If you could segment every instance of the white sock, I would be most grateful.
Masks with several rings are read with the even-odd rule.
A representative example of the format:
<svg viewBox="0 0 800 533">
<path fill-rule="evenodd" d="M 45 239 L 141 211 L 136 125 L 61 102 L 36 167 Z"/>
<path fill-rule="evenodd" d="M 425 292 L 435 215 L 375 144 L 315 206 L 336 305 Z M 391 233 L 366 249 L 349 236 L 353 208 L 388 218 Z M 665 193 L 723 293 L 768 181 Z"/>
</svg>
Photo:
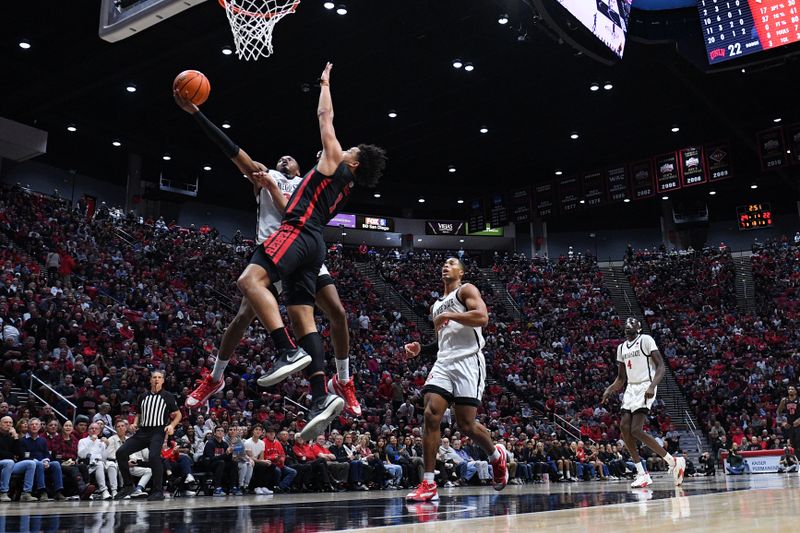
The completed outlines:
<svg viewBox="0 0 800 533">
<path fill-rule="evenodd" d="M 500 454 L 496 448 L 495 448 L 493 453 L 488 456 L 488 460 L 490 463 L 495 462 L 500 459 Z"/>
<path fill-rule="evenodd" d="M 349 370 L 349 357 L 345 359 L 335 359 L 337 371 L 338 380 L 342 383 L 346 383 L 350 379 Z"/>
<path fill-rule="evenodd" d="M 644 468 L 641 462 L 642 461 L 635 463 L 635 465 L 637 472 L 638 475 L 641 476 L 645 474 Z"/>
<path fill-rule="evenodd" d="M 434 473 L 432 472 L 425 472 L 423 478 L 424 481 L 430 483 L 434 483 Z"/>
<path fill-rule="evenodd" d="M 224 375 L 224 371 L 228 364 L 229 360 L 223 360 L 219 357 L 217 357 L 211 374 L 213 381 L 220 381 Z"/>
<path fill-rule="evenodd" d="M 663 458 L 668 465 L 670 467 L 674 467 L 676 463 L 676 461 L 673 456 L 669 453 L 667 453 Z"/>
</svg>

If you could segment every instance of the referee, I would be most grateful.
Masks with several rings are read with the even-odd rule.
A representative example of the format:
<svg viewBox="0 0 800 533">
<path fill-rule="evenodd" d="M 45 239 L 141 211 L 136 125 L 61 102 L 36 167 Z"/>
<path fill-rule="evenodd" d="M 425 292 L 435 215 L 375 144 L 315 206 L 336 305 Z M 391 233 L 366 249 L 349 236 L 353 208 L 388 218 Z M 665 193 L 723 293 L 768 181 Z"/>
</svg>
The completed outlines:
<svg viewBox="0 0 800 533">
<path fill-rule="evenodd" d="M 130 428 L 135 432 L 115 453 L 124 485 L 119 491 L 115 499 L 122 499 L 131 494 L 134 487 L 130 472 L 129 463 L 130 455 L 145 448 L 149 448 L 150 466 L 152 470 L 153 491 L 147 501 L 157 501 L 164 500 L 163 490 L 163 464 L 161 460 L 161 451 L 166 435 L 172 435 L 182 417 L 173 394 L 162 390 L 165 378 L 163 371 L 153 370 L 150 380 L 151 387 L 150 391 L 139 396 L 136 405 L 137 414 Z"/>
</svg>

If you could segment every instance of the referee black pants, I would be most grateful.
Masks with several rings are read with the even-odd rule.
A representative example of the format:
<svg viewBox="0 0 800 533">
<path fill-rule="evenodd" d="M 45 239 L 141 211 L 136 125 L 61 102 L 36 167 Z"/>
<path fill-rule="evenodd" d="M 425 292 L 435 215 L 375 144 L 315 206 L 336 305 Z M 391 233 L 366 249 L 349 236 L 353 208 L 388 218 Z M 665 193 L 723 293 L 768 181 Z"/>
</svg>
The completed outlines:
<svg viewBox="0 0 800 533">
<path fill-rule="evenodd" d="M 129 461 L 130 455 L 145 448 L 149 448 L 149 460 L 152 476 L 153 491 L 161 492 L 163 488 L 163 462 L 161 458 L 161 452 L 165 436 L 165 432 L 163 426 L 153 428 L 140 428 L 130 437 L 124 443 L 116 452 L 116 456 L 120 473 L 125 487 L 133 487 L 133 482 L 130 472 Z"/>
</svg>

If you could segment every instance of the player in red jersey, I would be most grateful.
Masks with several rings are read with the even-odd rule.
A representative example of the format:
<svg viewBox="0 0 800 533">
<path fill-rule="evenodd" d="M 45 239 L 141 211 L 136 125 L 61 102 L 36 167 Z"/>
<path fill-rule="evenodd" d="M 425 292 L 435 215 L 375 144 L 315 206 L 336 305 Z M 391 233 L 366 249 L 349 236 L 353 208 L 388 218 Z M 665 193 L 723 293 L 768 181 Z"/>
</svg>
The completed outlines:
<svg viewBox="0 0 800 533">
<path fill-rule="evenodd" d="M 237 281 L 237 285 L 252 306 L 259 319 L 271 317 L 278 309 L 278 303 L 269 287 L 278 281 L 282 282 L 287 308 L 298 343 L 312 358 L 312 362 L 304 369 L 311 385 L 312 404 L 309 414 L 309 421 L 301 433 L 304 439 L 313 440 L 344 407 L 344 399 L 326 391 L 324 369 L 325 356 L 321 337 L 317 330 L 313 312 L 316 279 L 325 256 L 326 250 L 322 232 L 327 223 L 337 212 L 355 184 L 372 188 L 377 184 L 385 168 L 386 158 L 384 150 L 376 146 L 363 144 L 344 151 L 336 136 L 333 124 L 333 110 L 329 79 L 332 64 L 328 63 L 321 76 L 318 115 L 323 151 L 317 166 L 308 172 L 290 198 L 280 227 L 257 248 L 250 263 Z M 264 384 L 289 361 L 278 360 L 269 375 L 261 378 L 258 383 Z"/>
</svg>

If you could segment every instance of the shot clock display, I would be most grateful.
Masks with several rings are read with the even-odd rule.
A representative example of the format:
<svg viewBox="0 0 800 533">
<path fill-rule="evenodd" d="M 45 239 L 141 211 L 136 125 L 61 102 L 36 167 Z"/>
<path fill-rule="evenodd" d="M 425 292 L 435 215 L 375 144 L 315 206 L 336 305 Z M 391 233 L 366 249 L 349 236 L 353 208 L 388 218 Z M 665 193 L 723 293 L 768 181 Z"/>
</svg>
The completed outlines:
<svg viewBox="0 0 800 533">
<path fill-rule="evenodd" d="M 714 64 L 800 41 L 800 0 L 697 0 L 709 64 Z"/>
<path fill-rule="evenodd" d="M 773 222 L 771 208 L 769 203 L 757 203 L 737 207 L 737 216 L 738 226 L 740 230 L 748 230 L 771 227 Z"/>
</svg>

